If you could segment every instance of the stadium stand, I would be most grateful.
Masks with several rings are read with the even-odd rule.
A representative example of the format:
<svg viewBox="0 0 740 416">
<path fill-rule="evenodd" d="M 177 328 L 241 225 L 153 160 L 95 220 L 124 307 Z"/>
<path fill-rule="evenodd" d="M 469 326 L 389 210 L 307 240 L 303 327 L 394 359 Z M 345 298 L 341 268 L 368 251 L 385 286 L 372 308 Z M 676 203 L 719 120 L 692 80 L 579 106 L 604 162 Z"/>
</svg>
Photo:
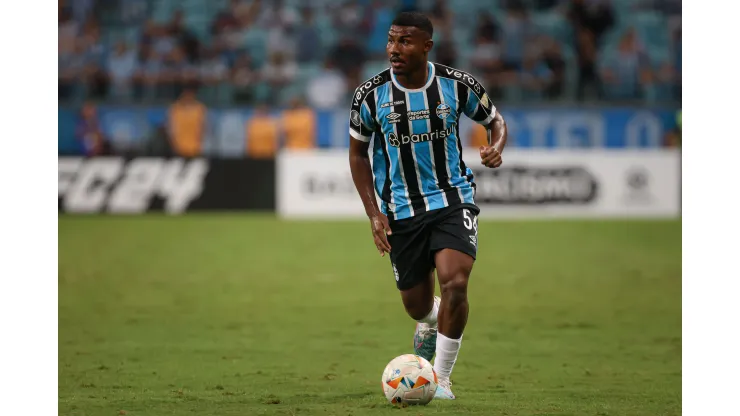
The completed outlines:
<svg viewBox="0 0 740 416">
<path fill-rule="evenodd" d="M 397 2 L 378 0 L 343 1 L 339 0 L 138 0 L 116 1 L 72 0 L 59 2 L 59 102 L 77 104 L 87 99 L 110 103 L 168 103 L 177 97 L 185 85 L 197 82 L 199 99 L 210 105 L 253 105 L 258 103 L 282 107 L 301 95 L 312 107 L 337 108 L 346 103 L 353 86 L 386 66 L 384 48 L 386 31 L 395 13 L 404 8 L 426 11 L 434 20 L 437 46 L 431 59 L 468 69 L 485 82 L 494 96 L 508 102 L 617 101 L 651 103 L 680 101 L 681 41 L 681 4 L 680 0 L 424 0 Z"/>
</svg>

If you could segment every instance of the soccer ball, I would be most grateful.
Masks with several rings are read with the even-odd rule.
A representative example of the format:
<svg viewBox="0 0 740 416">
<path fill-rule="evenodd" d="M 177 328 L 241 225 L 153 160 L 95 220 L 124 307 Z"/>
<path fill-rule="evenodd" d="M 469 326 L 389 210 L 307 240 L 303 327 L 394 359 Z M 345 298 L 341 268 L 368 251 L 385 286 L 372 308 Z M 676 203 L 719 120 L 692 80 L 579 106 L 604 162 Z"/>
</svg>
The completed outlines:
<svg viewBox="0 0 740 416">
<path fill-rule="evenodd" d="M 408 405 L 427 405 L 433 398 L 436 391 L 438 380 L 432 365 L 425 359 L 413 354 L 406 354 L 397 357 L 390 361 L 384 370 L 381 381 L 384 393 L 388 401 L 394 405 L 404 407 Z"/>
</svg>

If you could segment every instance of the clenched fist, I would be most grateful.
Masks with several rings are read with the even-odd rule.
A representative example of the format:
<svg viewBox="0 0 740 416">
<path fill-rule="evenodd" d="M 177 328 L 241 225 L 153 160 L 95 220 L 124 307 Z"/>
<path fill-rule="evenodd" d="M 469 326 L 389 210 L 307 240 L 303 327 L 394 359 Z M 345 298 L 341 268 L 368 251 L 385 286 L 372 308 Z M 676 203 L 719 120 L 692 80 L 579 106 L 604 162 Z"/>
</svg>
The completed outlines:
<svg viewBox="0 0 740 416">
<path fill-rule="evenodd" d="M 501 153 L 492 146 L 481 146 L 479 149 L 481 160 L 481 164 L 489 168 L 496 168 L 502 165 L 502 158 Z"/>
</svg>

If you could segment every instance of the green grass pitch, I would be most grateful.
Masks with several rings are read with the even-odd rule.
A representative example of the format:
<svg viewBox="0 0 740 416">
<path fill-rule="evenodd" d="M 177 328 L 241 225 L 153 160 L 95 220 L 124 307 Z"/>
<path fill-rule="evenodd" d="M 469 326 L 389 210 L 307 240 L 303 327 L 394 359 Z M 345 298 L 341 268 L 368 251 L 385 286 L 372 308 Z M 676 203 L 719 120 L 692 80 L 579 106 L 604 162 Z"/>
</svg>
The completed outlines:
<svg viewBox="0 0 740 416">
<path fill-rule="evenodd" d="M 59 415 L 341 415 L 681 415 L 681 221 L 583 221 L 479 222 L 479 254 L 470 283 L 470 318 L 453 376 L 454 402 L 433 401 L 429 406 L 395 409 L 385 401 L 380 384 L 381 371 L 392 357 L 412 351 L 413 322 L 404 314 L 388 258 L 378 257 L 366 222 L 287 222 L 268 215 L 201 215 L 170 217 L 152 215 L 141 217 L 59 217 L 59 368 Z"/>
</svg>

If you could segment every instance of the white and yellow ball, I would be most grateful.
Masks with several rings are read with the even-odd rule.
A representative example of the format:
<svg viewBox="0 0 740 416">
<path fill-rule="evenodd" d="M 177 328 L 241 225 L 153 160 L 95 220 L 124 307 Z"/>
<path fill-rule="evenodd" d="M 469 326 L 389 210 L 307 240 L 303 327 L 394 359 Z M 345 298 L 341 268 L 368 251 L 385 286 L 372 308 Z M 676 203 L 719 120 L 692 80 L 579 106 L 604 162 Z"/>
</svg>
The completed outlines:
<svg viewBox="0 0 740 416">
<path fill-rule="evenodd" d="M 395 358 L 388 363 L 382 375 L 382 385 L 385 396 L 391 404 L 404 407 L 408 405 L 427 405 L 434 397 L 438 381 L 432 365 L 425 359 L 413 354 L 405 354 Z"/>
</svg>

